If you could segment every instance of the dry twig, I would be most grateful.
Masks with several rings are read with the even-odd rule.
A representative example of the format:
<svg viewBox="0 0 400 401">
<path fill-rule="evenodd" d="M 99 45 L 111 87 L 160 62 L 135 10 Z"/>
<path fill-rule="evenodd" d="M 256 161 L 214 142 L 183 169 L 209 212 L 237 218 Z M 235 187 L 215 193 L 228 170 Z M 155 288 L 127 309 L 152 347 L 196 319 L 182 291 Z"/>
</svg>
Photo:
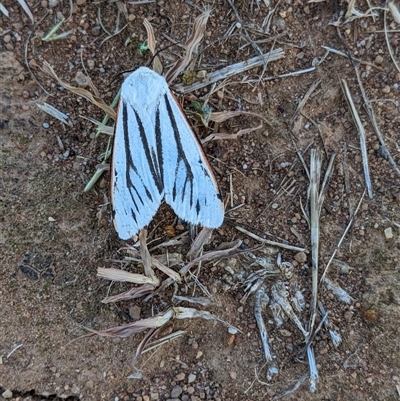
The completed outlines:
<svg viewBox="0 0 400 401">
<path fill-rule="evenodd" d="M 341 79 L 341 86 L 351 111 L 355 125 L 356 125 L 359 135 L 361 151 L 363 162 L 364 175 L 368 193 L 369 197 L 373 198 L 372 184 L 369 171 L 368 156 L 367 148 L 366 143 L 365 131 L 358 113 L 353 101 L 353 99 L 346 81 L 347 80 Z"/>
</svg>

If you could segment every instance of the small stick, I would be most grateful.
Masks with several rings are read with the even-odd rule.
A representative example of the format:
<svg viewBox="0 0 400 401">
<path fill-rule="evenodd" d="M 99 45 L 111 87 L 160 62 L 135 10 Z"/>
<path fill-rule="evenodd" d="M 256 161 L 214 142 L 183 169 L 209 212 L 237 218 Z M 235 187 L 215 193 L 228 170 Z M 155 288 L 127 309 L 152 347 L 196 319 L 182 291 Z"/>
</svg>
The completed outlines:
<svg viewBox="0 0 400 401">
<path fill-rule="evenodd" d="M 350 57 L 345 53 L 338 50 L 334 48 L 332 48 L 328 46 L 323 46 L 321 47 L 330 52 L 350 59 Z M 375 64 L 358 59 L 354 58 L 351 58 L 353 60 L 361 64 L 367 65 L 375 68 L 381 71 L 383 71 L 383 69 Z"/>
<path fill-rule="evenodd" d="M 297 108 L 291 120 L 291 124 L 296 119 L 307 102 L 312 93 L 313 93 L 319 84 L 320 84 L 321 80 L 314 82 L 313 83 L 310 87 L 307 92 L 299 103 Z"/>
<path fill-rule="evenodd" d="M 303 252 L 307 253 L 309 252 L 307 249 L 293 246 L 291 245 L 280 243 L 264 239 L 253 233 L 239 226 L 235 226 L 236 229 L 241 232 L 258 241 L 266 244 L 291 250 L 298 252 Z"/>
<path fill-rule="evenodd" d="M 229 78 L 235 75 L 249 70 L 260 66 L 264 64 L 265 60 L 268 60 L 269 62 L 278 60 L 284 57 L 283 49 L 277 48 L 279 49 L 275 49 L 271 52 L 266 53 L 261 56 L 257 56 L 248 60 L 234 64 L 208 74 L 207 75 L 204 80 L 195 83 L 191 85 L 185 86 L 181 84 L 174 86 L 174 89 L 183 94 L 192 92 L 205 87 L 217 81 Z"/>
<path fill-rule="evenodd" d="M 310 378 L 310 390 L 311 392 L 315 392 L 317 387 L 316 385 L 318 380 L 318 370 L 316 364 L 313 348 L 309 347 L 307 349 L 307 354 L 309 362 Z"/>
<path fill-rule="evenodd" d="M 286 396 L 296 391 L 306 379 L 307 379 L 308 375 L 303 375 L 295 384 L 292 388 L 288 389 L 281 393 L 273 397 L 272 400 L 273 401 L 277 400 Z"/>
<path fill-rule="evenodd" d="M 400 68 L 397 62 L 393 53 L 392 47 L 391 47 L 388 34 L 387 25 L 387 12 L 388 8 L 387 7 L 388 3 L 386 3 L 386 6 L 384 12 L 384 26 L 385 38 L 389 53 L 391 57 L 393 63 L 398 71 L 399 72 L 400 72 Z"/>
<path fill-rule="evenodd" d="M 269 301 L 269 297 L 265 292 L 265 287 L 263 284 L 256 293 L 255 298 L 254 314 L 256 319 L 257 323 L 259 329 L 265 357 L 268 368 L 267 375 L 267 379 L 271 380 L 274 375 L 278 374 L 278 370 L 274 364 L 273 358 L 269 348 L 268 339 L 268 333 L 266 329 L 264 321 L 262 317 L 262 313 L 263 309 Z"/>
<path fill-rule="evenodd" d="M 373 199 L 373 193 L 371 180 L 369 172 L 368 155 L 365 136 L 365 131 L 357 111 L 355 107 L 351 93 L 346 81 L 347 80 L 342 79 L 340 80 L 343 92 L 346 98 L 352 114 L 354 122 L 356 125 L 359 134 L 361 151 L 362 155 L 365 181 L 367 187 L 369 198 Z"/>
<path fill-rule="evenodd" d="M 327 271 L 340 247 L 343 241 L 354 221 L 356 215 L 361 205 L 365 195 L 365 191 L 364 191 L 360 199 L 356 209 L 351 218 L 345 230 L 336 247 L 330 259 L 329 260 L 321 277 L 320 284 L 324 282 Z"/>
<path fill-rule="evenodd" d="M 397 173 L 400 175 L 400 170 L 397 165 L 396 162 L 391 155 L 387 148 L 384 140 L 377 123 L 376 120 L 374 111 L 364 89 L 362 82 L 360 78 L 359 69 L 355 68 L 357 79 L 362 95 L 364 102 L 364 106 L 370 119 L 372 125 L 374 129 L 376 135 L 383 149 L 387 155 L 388 160 L 392 165 Z"/>
<path fill-rule="evenodd" d="M 6 358 L 8 359 L 11 355 L 21 347 L 23 346 L 23 343 L 20 344 L 13 348 L 9 354 L 8 354 Z"/>
</svg>

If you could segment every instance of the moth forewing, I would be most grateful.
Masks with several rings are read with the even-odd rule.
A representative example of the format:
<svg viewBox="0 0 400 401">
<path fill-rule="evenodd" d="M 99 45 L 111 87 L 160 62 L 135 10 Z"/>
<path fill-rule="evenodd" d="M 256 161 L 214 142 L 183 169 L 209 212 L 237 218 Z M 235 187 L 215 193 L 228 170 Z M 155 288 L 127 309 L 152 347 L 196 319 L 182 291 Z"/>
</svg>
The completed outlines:
<svg viewBox="0 0 400 401">
<path fill-rule="evenodd" d="M 222 201 L 214 175 L 200 144 L 181 109 L 172 95 L 164 78 L 146 67 L 141 67 L 126 78 L 122 86 L 121 97 L 116 124 L 111 177 L 114 224 L 120 238 L 127 239 L 134 235 L 152 220 L 164 196 L 166 201 L 180 218 L 189 222 L 211 228 L 218 228 L 223 222 L 224 210 Z"/>
<path fill-rule="evenodd" d="M 222 224 L 224 211 L 221 197 L 215 177 L 204 153 L 202 147 L 190 126 L 183 112 L 172 94 L 168 91 L 164 98 L 160 103 L 159 111 L 161 120 L 166 122 L 163 126 L 161 139 L 165 171 L 175 165 L 175 168 L 164 174 L 164 183 L 165 199 L 179 217 L 193 224 L 200 224 L 205 227 L 216 228 Z"/>
<path fill-rule="evenodd" d="M 114 225 L 118 234 L 121 239 L 128 239 L 134 235 L 150 221 L 157 211 L 163 197 L 163 189 L 159 182 L 159 177 L 151 174 L 153 163 L 147 161 L 147 154 L 151 153 L 151 148 L 154 148 L 154 144 L 150 145 L 151 139 L 147 133 L 151 132 L 152 125 L 150 120 L 144 116 L 140 116 L 133 107 L 131 100 L 126 92 L 130 88 L 123 85 L 117 118 L 113 150 L 113 158 L 111 174 L 111 183 L 112 187 L 111 196 L 113 207 L 113 213 Z M 143 144 L 143 137 L 148 139 Z"/>
</svg>

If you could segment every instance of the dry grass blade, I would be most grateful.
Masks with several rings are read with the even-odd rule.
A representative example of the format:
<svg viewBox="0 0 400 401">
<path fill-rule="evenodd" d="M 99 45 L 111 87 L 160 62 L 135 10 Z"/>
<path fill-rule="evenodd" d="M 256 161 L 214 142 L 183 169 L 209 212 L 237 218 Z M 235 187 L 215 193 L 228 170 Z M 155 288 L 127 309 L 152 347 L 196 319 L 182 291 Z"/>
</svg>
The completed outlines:
<svg viewBox="0 0 400 401">
<path fill-rule="evenodd" d="M 186 332 L 183 330 L 179 330 L 170 334 L 155 340 L 151 343 L 149 345 L 142 353 L 145 353 L 168 342 L 173 340 L 184 335 Z"/>
<path fill-rule="evenodd" d="M 153 70 L 159 74 L 161 75 L 163 71 L 163 68 L 160 60 L 157 55 L 155 57 L 156 51 L 156 42 L 153 28 L 149 21 L 146 19 L 144 19 L 143 24 L 145 27 L 147 34 L 147 45 L 149 49 L 154 57 L 152 64 Z"/>
<path fill-rule="evenodd" d="M 295 384 L 292 388 L 288 389 L 281 393 L 277 395 L 272 398 L 272 401 L 275 401 L 285 397 L 290 394 L 291 394 L 300 388 L 301 384 L 307 379 L 308 375 L 303 375 Z M 320 1 L 324 1 L 326 0 L 322 0 Z M 318 1 L 314 1 L 312 2 L 316 2 Z"/>
<path fill-rule="evenodd" d="M 151 284 L 155 286 L 159 286 L 159 281 L 157 278 L 156 282 L 151 278 L 144 275 L 132 273 L 118 269 L 110 268 L 98 268 L 97 275 L 99 277 L 107 279 L 107 280 L 123 282 L 128 282 L 138 284 Z"/>
<path fill-rule="evenodd" d="M 192 257 L 196 257 L 202 252 L 204 245 L 205 245 L 210 241 L 213 230 L 214 229 L 206 228 L 204 227 L 196 237 L 187 255 L 187 256 Z"/>
<path fill-rule="evenodd" d="M 217 123 L 221 123 L 229 119 L 240 116 L 244 115 L 246 116 L 255 117 L 260 119 L 267 123 L 268 125 L 272 126 L 272 124 L 265 118 L 262 115 L 252 112 L 243 111 L 239 110 L 235 110 L 237 111 L 233 111 L 215 112 L 211 113 L 210 120 Z"/>
<path fill-rule="evenodd" d="M 301 112 L 301 111 L 307 102 L 312 93 L 313 93 L 319 84 L 320 84 L 321 80 L 314 82 L 310 87 L 307 92 L 304 96 L 302 100 L 300 102 L 291 120 L 291 122 L 293 122 Z"/>
<path fill-rule="evenodd" d="M 309 363 L 310 379 L 310 392 L 315 392 L 317 388 L 317 383 L 319 378 L 318 373 L 318 371 L 316 363 L 313 349 L 311 347 L 307 347 L 307 354 Z"/>
<path fill-rule="evenodd" d="M 239 226 L 235 226 L 236 229 L 241 232 L 258 241 L 266 244 L 286 249 L 292 250 L 298 252 L 303 252 L 307 253 L 309 252 L 307 249 L 293 246 L 291 245 L 280 243 L 273 241 L 267 240 Z"/>
<path fill-rule="evenodd" d="M 179 273 L 182 275 L 186 274 L 191 268 L 200 262 L 206 261 L 205 262 L 218 259 L 230 257 L 237 254 L 244 252 L 246 252 L 238 249 L 242 242 L 241 240 L 238 240 L 236 244 L 231 248 L 225 250 L 209 252 L 195 259 L 180 269 Z"/>
<path fill-rule="evenodd" d="M 142 261 L 144 267 L 145 275 L 152 278 L 154 281 L 156 278 L 154 272 L 151 266 L 151 257 L 147 247 L 146 241 L 147 237 L 147 231 L 146 229 L 142 229 L 139 234 L 140 248 L 140 254 Z"/>
<path fill-rule="evenodd" d="M 162 326 L 170 320 L 174 316 L 174 312 L 171 308 L 167 312 L 162 315 L 155 316 L 150 318 L 142 319 L 138 321 L 124 325 L 115 327 L 109 329 L 103 330 L 96 330 L 88 329 L 91 333 L 85 335 L 78 338 L 79 339 L 87 337 L 91 337 L 97 335 L 104 337 L 115 337 L 124 338 L 130 336 L 130 335 L 139 333 L 145 330 L 150 329 L 158 328 Z"/>
<path fill-rule="evenodd" d="M 315 320 L 317 307 L 318 277 L 319 238 L 319 219 L 320 213 L 319 201 L 319 191 L 321 168 L 321 155 L 316 149 L 312 149 L 310 156 L 310 183 L 309 187 L 310 205 L 310 220 L 311 242 L 312 275 L 312 292 L 310 310 L 310 320 L 308 329 L 310 333 L 312 332 Z"/>
<path fill-rule="evenodd" d="M 186 302 L 190 303 L 199 304 L 205 307 L 210 307 L 213 303 L 213 302 L 210 298 L 204 297 L 193 297 L 183 296 L 173 295 L 172 300 L 175 303 L 182 302 Z"/>
<path fill-rule="evenodd" d="M 355 125 L 356 125 L 359 135 L 363 163 L 364 175 L 366 184 L 369 197 L 373 198 L 372 184 L 369 171 L 368 157 L 368 153 L 366 143 L 365 131 L 355 106 L 353 100 L 350 90 L 345 79 L 340 79 L 342 90 L 345 96 L 351 111 Z"/>
<path fill-rule="evenodd" d="M 393 18 L 397 24 L 400 24 L 400 13 L 394 1 L 390 0 L 389 1 L 387 5 L 389 10 L 392 15 Z"/>
<path fill-rule="evenodd" d="M 387 21 L 387 8 L 385 8 L 384 15 L 384 28 L 385 38 L 389 53 L 391 57 L 392 61 L 396 68 L 398 72 L 400 72 L 400 68 L 397 62 L 391 46 L 388 34 Z M 387 5 L 393 17 L 396 21 L 398 24 L 400 19 L 400 14 L 397 8 L 393 2 L 389 1 Z"/>
<path fill-rule="evenodd" d="M 327 290 L 331 292 L 338 300 L 347 304 L 351 304 L 354 300 L 349 294 L 336 283 L 327 278 L 325 278 L 323 283 Z"/>
<path fill-rule="evenodd" d="M 381 71 L 383 71 L 383 69 L 375 64 L 352 57 L 350 58 L 349 55 L 341 51 L 331 47 L 327 46 L 320 46 L 329 52 L 331 52 L 333 53 L 350 59 L 358 63 L 370 66 Z"/>
<path fill-rule="evenodd" d="M 268 368 L 267 373 L 267 379 L 271 380 L 274 375 L 278 374 L 278 369 L 275 365 L 269 346 L 269 342 L 268 333 L 262 316 L 264 307 L 268 304 L 269 298 L 266 292 L 265 285 L 262 285 L 256 293 L 255 298 L 254 313 L 259 330 L 262 343 L 264 351 L 265 360 Z"/>
<path fill-rule="evenodd" d="M 33 25 L 35 22 L 32 12 L 31 14 L 31 12 L 29 7 L 25 1 L 26 0 L 18 0 L 18 1 L 20 5 L 23 9 L 26 14 L 27 14 L 30 19 Z"/>
<path fill-rule="evenodd" d="M 158 259 L 161 256 L 159 255 L 155 257 L 150 257 L 150 265 L 156 268 L 164 273 L 170 277 L 176 282 L 181 282 L 181 278 L 179 274 L 172 269 L 168 267 Z M 126 248 L 121 248 L 126 250 L 130 255 L 132 255 L 135 260 L 135 262 L 140 263 L 144 263 L 142 259 L 141 253 L 134 248 L 132 247 L 128 247 Z M 150 254 L 146 247 L 146 257 L 149 257 Z"/>
<path fill-rule="evenodd" d="M 179 92 L 184 94 L 186 93 L 190 93 L 210 85 L 218 81 L 229 78 L 240 73 L 244 72 L 257 67 L 265 65 L 264 63 L 278 60 L 284 57 L 283 49 L 279 48 L 264 54 L 260 56 L 257 56 L 248 60 L 231 65 L 211 73 L 207 74 L 204 80 L 196 82 L 191 85 L 185 86 L 181 84 L 174 86 L 174 89 Z"/>
<path fill-rule="evenodd" d="M 350 18 L 352 16 L 355 3 L 355 0 L 350 0 L 348 3 L 347 9 L 346 13 L 344 17 L 346 20 Z"/>
<path fill-rule="evenodd" d="M 9 13 L 7 9 L 4 7 L 2 3 L 0 3 L 0 12 L 1 12 L 7 17 L 9 17 Z"/>
<path fill-rule="evenodd" d="M 165 78 L 168 83 L 169 84 L 174 81 L 179 74 L 184 71 L 192 59 L 193 53 L 196 53 L 199 44 L 203 38 L 206 27 L 207 22 L 211 14 L 211 10 L 207 10 L 200 15 L 195 19 L 193 28 L 192 33 L 188 40 L 185 44 L 185 56 L 174 63 L 174 64 L 166 74 Z"/>
<path fill-rule="evenodd" d="M 107 303 L 113 303 L 121 301 L 126 300 L 141 298 L 144 296 L 154 292 L 155 288 L 155 286 L 151 284 L 144 284 L 143 286 L 137 287 L 132 288 L 129 290 L 125 292 L 118 294 L 114 296 L 110 296 L 103 299 L 101 302 L 106 304 Z"/>
<path fill-rule="evenodd" d="M 326 170 L 323 182 L 321 186 L 318 198 L 319 210 L 318 212 L 321 213 L 322 208 L 325 197 L 328 187 L 331 178 L 333 173 L 334 163 L 336 157 L 336 153 L 333 153 L 330 158 L 328 166 Z"/>
<path fill-rule="evenodd" d="M 364 101 L 364 105 L 370 119 L 370 121 L 374 129 L 376 135 L 381 145 L 382 149 L 387 155 L 388 160 L 394 168 L 398 175 L 400 175 L 400 170 L 397 165 L 391 154 L 387 148 L 384 140 L 377 123 L 374 110 L 367 96 L 364 88 L 362 82 L 360 75 L 359 68 L 356 67 L 355 70 L 358 82 L 362 95 Z"/>
<path fill-rule="evenodd" d="M 243 115 L 259 118 L 260 119 L 270 126 L 273 126 L 270 122 L 261 115 L 256 113 L 237 110 L 238 111 L 231 111 L 217 112 L 211 113 L 210 117 L 210 121 L 220 123 L 232 118 Z M 240 130 L 236 134 L 215 133 L 208 135 L 202 142 L 203 144 L 213 140 L 230 139 L 236 139 L 242 135 L 250 133 L 257 130 L 262 129 L 262 122 L 259 126 Z"/>
<path fill-rule="evenodd" d="M 321 277 L 321 283 L 323 282 L 327 273 L 328 269 L 332 263 L 343 241 L 354 221 L 356 215 L 359 209 L 360 208 L 365 195 L 365 191 L 364 191 L 352 216 L 348 224 L 333 253 L 327 264 L 323 273 Z"/>
<path fill-rule="evenodd" d="M 215 133 L 208 135 L 203 141 L 202 139 L 202 144 L 204 144 L 210 141 L 217 140 L 231 140 L 236 139 L 243 135 L 248 134 L 252 132 L 260 130 L 263 126 L 262 122 L 260 125 L 256 127 L 239 130 L 238 132 L 233 134 L 219 133 Z"/>
<path fill-rule="evenodd" d="M 44 102 L 43 105 L 37 103 L 36 105 L 43 111 L 55 118 L 66 125 L 72 127 L 72 123 L 68 121 L 68 115 L 60 111 L 54 107 Z"/>
<path fill-rule="evenodd" d="M 198 310 L 193 308 L 177 307 L 174 308 L 175 318 L 178 319 L 187 319 L 200 318 L 208 320 L 212 320 L 217 321 L 224 324 L 224 325 L 228 327 L 233 328 L 240 332 L 240 330 L 227 322 L 224 321 L 218 318 L 218 317 L 207 311 Z"/>
<path fill-rule="evenodd" d="M 152 256 L 151 261 L 152 266 L 153 266 L 164 273 L 170 277 L 176 282 L 181 282 L 181 276 L 176 272 L 170 268 L 166 266 L 158 260 Z"/>
<path fill-rule="evenodd" d="M 140 343 L 137 348 L 133 359 L 133 364 L 134 366 L 137 360 L 144 351 L 145 348 L 149 342 L 158 331 L 161 328 L 153 328 L 147 332 L 145 336 Z"/>
<path fill-rule="evenodd" d="M 94 95 L 85 89 L 72 86 L 63 81 L 59 78 L 50 64 L 45 61 L 43 64 L 42 71 L 47 74 L 54 78 L 61 86 L 75 94 L 76 94 L 85 98 L 94 104 L 101 109 L 111 117 L 115 120 L 116 116 L 115 111 L 111 108 L 99 97 Z"/>
</svg>

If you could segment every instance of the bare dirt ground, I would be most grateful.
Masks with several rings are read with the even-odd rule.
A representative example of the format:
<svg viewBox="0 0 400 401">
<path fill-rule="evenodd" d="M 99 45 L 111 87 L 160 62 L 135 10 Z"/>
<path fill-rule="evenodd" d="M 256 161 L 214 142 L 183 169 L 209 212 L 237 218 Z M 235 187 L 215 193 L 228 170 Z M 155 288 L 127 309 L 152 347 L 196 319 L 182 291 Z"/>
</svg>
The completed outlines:
<svg viewBox="0 0 400 401">
<path fill-rule="evenodd" d="M 139 357 L 142 379 L 129 378 L 135 371 L 131 361 L 143 334 L 120 339 L 97 337 L 68 342 L 87 333 L 86 328 L 99 330 L 128 323 L 139 309 L 141 319 L 167 310 L 171 305 L 171 287 L 145 304 L 141 299 L 110 304 L 100 303 L 105 297 L 131 288 L 122 282 L 113 285 L 95 276 L 99 266 L 137 271 L 134 264 L 120 264 L 126 255 L 110 221 L 110 207 L 98 219 L 98 212 L 109 198 L 109 177 L 106 173 L 89 193 L 82 192 L 106 148 L 107 136 L 94 137 L 95 126 L 81 116 L 102 120 L 104 115 L 93 104 L 68 92 L 39 69 L 46 60 L 61 78 L 75 86 L 77 73 L 88 74 L 108 105 L 121 86 L 117 74 L 149 63 L 151 55 L 138 49 L 147 38 L 142 19 L 147 18 L 154 28 L 158 50 L 177 43 L 158 54 L 166 67 L 181 56 L 194 20 L 208 4 L 213 10 L 193 70 L 210 72 L 281 47 L 286 57 L 232 78 L 218 91 L 209 96 L 213 111 L 244 110 L 260 114 L 272 123 L 236 139 L 212 141 L 205 147 L 223 194 L 233 194 L 227 205 L 226 224 L 215 231 L 206 251 L 214 250 L 222 243 L 240 239 L 250 248 L 261 244 L 233 228 L 237 224 L 266 239 L 310 249 L 310 230 L 302 210 L 307 208 L 308 180 L 304 165 L 309 167 L 310 149 L 318 149 L 323 156 L 322 177 L 332 154 L 336 153 L 334 169 L 320 217 L 320 275 L 333 253 L 365 189 L 365 183 L 359 137 L 339 81 L 346 79 L 366 132 L 367 151 L 374 197 L 366 194 L 336 257 L 352 268 L 347 272 L 331 267 L 327 276 L 349 293 L 353 300 L 347 305 L 321 286 L 318 295 L 329 315 L 329 325 L 341 335 L 343 342 L 335 348 L 325 327 L 317 334 L 313 343 L 319 374 L 316 393 L 310 393 L 308 379 L 286 400 L 397 400 L 400 396 L 400 246 L 399 229 L 400 195 L 399 176 L 383 149 L 366 114 L 355 67 L 374 110 L 378 127 L 394 161 L 400 165 L 400 73 L 388 51 L 384 30 L 384 19 L 394 60 L 400 65 L 400 26 L 382 3 L 360 1 L 355 4 L 359 17 L 344 24 L 348 3 L 286 1 L 269 4 L 263 1 L 161 1 L 138 5 L 123 2 L 57 1 L 27 2 L 36 20 L 34 26 L 16 1 L 2 1 L 10 16 L 0 15 L 1 268 L 0 273 L 0 393 L 5 398 L 23 399 L 116 400 L 268 400 L 294 386 L 298 379 L 308 373 L 307 358 L 297 357 L 305 339 L 290 320 L 278 328 L 268 307 L 264 311 L 271 349 L 280 373 L 267 382 L 264 355 L 254 315 L 254 296 L 242 305 L 244 289 L 240 283 L 252 272 L 261 268 L 243 255 L 202 266 L 197 277 L 212 295 L 212 306 L 205 309 L 242 330 L 234 336 L 220 323 L 196 319 L 170 322 L 160 335 L 182 329 L 185 335 Z M 264 258 L 282 252 L 282 260 L 294 263 L 295 273 L 287 283 L 291 296 L 299 288 L 306 299 L 306 309 L 299 318 L 307 326 L 311 295 L 311 255 L 265 246 L 252 253 Z M 237 117 L 207 130 L 195 119 L 190 120 L 202 137 L 212 132 L 234 133 L 261 124 L 256 117 Z M 174 213 L 164 204 L 148 229 L 157 244 L 169 239 L 163 228 L 171 225 L 180 233 Z M 69 127 L 37 109 L 45 101 L 69 115 Z M 72 31 L 65 39 L 43 42 L 42 38 L 63 16 L 67 19 L 58 33 Z M 190 245 L 180 245 L 153 252 L 187 254 Z M 179 295 L 192 295 L 191 277 L 178 290 Z M 325 45 L 351 55 L 355 60 L 332 52 L 319 64 L 326 52 Z M 316 66 L 312 72 L 280 78 L 276 76 Z M 312 84 L 318 84 L 299 111 L 295 112 Z M 211 87 L 192 93 L 201 103 Z M 118 13 L 118 6 L 126 6 L 127 15 Z M 190 109 L 189 95 L 183 104 Z M 267 293 L 274 281 L 267 280 Z M 197 287 L 195 296 L 205 296 Z"/>
</svg>

